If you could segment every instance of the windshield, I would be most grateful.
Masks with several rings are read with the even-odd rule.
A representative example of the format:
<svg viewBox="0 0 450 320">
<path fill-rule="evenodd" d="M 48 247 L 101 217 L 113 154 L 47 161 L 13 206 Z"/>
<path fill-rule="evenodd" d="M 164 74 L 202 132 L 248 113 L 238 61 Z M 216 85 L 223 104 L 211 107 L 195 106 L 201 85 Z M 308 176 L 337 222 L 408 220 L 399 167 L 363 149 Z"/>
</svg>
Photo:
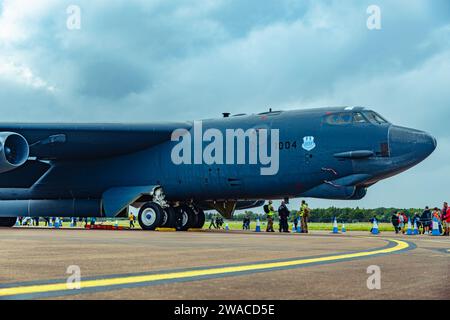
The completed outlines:
<svg viewBox="0 0 450 320">
<path fill-rule="evenodd" d="M 353 115 L 353 122 L 356 123 L 366 123 L 367 121 L 363 115 L 359 112 L 355 112 Z"/>
<path fill-rule="evenodd" d="M 348 113 L 337 113 L 327 116 L 326 121 L 329 124 L 348 124 L 352 122 L 352 114 L 347 112 Z"/>
<path fill-rule="evenodd" d="M 341 112 L 339 113 L 334 113 L 330 115 L 327 116 L 325 120 L 328 124 L 335 125 L 342 125 L 354 123 L 367 123 L 367 120 L 362 113 L 358 112 Z"/>
<path fill-rule="evenodd" d="M 364 113 L 367 118 L 373 123 L 379 124 L 388 123 L 388 121 L 375 112 L 373 111 L 367 111 Z"/>
</svg>

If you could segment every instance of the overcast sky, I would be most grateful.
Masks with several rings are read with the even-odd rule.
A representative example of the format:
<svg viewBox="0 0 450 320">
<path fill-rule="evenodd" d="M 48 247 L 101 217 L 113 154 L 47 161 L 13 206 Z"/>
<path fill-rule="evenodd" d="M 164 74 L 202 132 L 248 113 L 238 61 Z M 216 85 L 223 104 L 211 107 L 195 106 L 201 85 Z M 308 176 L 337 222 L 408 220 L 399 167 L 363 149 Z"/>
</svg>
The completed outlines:
<svg viewBox="0 0 450 320">
<path fill-rule="evenodd" d="M 312 206 L 352 206 L 369 207 L 390 206 L 407 207 L 440 206 L 445 199 L 450 200 L 450 0 L 330 1 L 268 0 L 133 1 L 0 0 L 0 121 L 29 122 L 45 121 L 82 122 L 137 122 L 157 120 L 189 120 L 220 116 L 221 112 L 248 113 L 264 111 L 270 106 L 276 109 L 295 109 L 336 105 L 362 105 L 372 107 L 394 123 L 429 131 L 438 139 L 438 148 L 430 158 L 407 172 L 373 186 L 363 200 L 350 202 L 344 201 L 310 200 Z M 381 8 L 381 30 L 369 30 L 366 25 L 367 9 L 373 3 Z M 67 29 L 68 6 L 74 4 L 81 9 L 81 29 Z"/>
</svg>

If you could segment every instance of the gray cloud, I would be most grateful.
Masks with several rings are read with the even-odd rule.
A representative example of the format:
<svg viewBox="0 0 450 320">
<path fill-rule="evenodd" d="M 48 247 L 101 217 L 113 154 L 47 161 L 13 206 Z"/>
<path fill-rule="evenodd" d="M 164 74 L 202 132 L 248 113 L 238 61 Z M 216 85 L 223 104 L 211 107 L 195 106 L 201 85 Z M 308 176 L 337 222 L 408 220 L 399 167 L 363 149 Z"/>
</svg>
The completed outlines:
<svg viewBox="0 0 450 320">
<path fill-rule="evenodd" d="M 150 85 L 146 72 L 138 67 L 123 60 L 110 59 L 109 57 L 101 57 L 87 61 L 81 66 L 80 77 L 84 81 L 80 83 L 80 94 L 88 96 L 99 97 L 111 100 L 124 97 L 131 94 L 137 94 L 141 92 Z"/>
</svg>

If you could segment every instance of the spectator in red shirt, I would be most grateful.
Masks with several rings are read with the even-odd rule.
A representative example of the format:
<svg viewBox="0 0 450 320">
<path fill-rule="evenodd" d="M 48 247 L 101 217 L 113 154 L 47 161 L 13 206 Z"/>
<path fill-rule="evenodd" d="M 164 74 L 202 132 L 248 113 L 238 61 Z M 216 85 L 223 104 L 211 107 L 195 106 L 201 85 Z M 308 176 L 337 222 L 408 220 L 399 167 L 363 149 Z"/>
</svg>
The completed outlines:
<svg viewBox="0 0 450 320">
<path fill-rule="evenodd" d="M 447 202 L 444 202 L 444 205 L 442 211 L 442 222 L 445 236 L 449 236 L 450 232 L 450 209 Z"/>
</svg>

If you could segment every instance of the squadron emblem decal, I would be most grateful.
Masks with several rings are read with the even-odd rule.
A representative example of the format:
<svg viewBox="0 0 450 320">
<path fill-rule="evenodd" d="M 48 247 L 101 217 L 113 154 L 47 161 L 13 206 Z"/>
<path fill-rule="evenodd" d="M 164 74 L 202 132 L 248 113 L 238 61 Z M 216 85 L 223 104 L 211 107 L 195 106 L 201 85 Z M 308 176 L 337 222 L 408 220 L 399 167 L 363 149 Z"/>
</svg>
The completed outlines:
<svg viewBox="0 0 450 320">
<path fill-rule="evenodd" d="M 315 142 L 314 141 L 314 137 L 312 136 L 305 136 L 303 139 L 303 141 L 302 148 L 306 150 L 307 151 L 309 151 L 313 150 L 316 146 Z"/>
</svg>

